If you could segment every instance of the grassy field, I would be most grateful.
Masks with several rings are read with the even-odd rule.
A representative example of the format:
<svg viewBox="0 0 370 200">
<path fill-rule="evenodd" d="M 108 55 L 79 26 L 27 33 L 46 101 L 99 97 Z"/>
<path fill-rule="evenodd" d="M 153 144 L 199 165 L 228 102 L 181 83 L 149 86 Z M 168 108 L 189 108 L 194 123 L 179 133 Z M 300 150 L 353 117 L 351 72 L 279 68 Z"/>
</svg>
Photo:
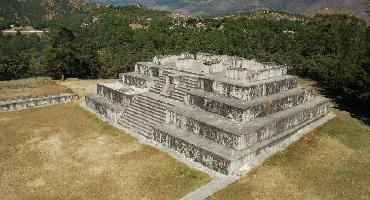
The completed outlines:
<svg viewBox="0 0 370 200">
<path fill-rule="evenodd" d="M 0 113 L 0 199 L 177 199 L 212 180 L 205 174 L 190 168 L 166 154 L 150 146 L 139 144 L 136 139 L 103 122 L 94 115 L 79 107 L 78 102 L 5 113 Z M 92 86 L 98 81 L 81 81 L 75 80 L 62 83 L 76 89 L 79 95 L 95 90 Z"/>
<path fill-rule="evenodd" d="M 236 182 L 225 189 L 215 194 L 211 199 L 357 199 L 370 199 L 370 127 L 353 118 L 347 113 L 341 111 L 335 110 L 337 117 L 308 134 L 285 150 L 273 156 L 267 160 L 260 166 L 256 168 Z"/>
<path fill-rule="evenodd" d="M 30 97 L 43 96 L 59 94 L 65 92 L 71 92 L 71 90 L 67 87 L 57 83 L 49 78 L 43 77 L 38 78 L 32 78 L 19 80 L 7 81 L 0 81 L 0 101 L 4 100 L 15 99 L 26 97 Z"/>
<path fill-rule="evenodd" d="M 176 199 L 212 180 L 208 175 L 192 169 L 177 161 L 166 154 L 146 145 L 139 144 L 136 139 L 101 121 L 94 115 L 79 107 L 78 102 L 0 114 L 0 199 L 163 199 Z M 370 199 L 370 128 L 346 113 L 335 109 L 336 118 L 305 136 L 285 150 L 275 155 L 228 187 L 214 195 L 211 199 Z M 69 80 L 52 82 L 51 84 L 74 92 L 81 97 L 87 93 L 95 92 L 97 82 L 108 82 L 112 80 Z M 0 87 L 10 89 L 21 88 L 25 81 L 15 82 L 0 82 Z M 39 89 L 51 83 L 42 79 L 26 84 L 28 88 Z M 25 95 L 28 90 L 21 90 L 17 95 Z"/>
</svg>

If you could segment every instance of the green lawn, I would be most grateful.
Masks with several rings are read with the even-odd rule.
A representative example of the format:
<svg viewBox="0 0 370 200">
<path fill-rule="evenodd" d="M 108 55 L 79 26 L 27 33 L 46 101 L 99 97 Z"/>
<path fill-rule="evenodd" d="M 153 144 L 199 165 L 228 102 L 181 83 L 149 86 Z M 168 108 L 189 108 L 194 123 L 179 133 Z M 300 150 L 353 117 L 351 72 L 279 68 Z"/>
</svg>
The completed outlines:
<svg viewBox="0 0 370 200">
<path fill-rule="evenodd" d="M 357 199 L 370 199 L 370 127 L 353 118 L 348 114 L 341 111 L 335 110 L 337 117 L 305 136 L 285 150 L 275 155 L 268 159 L 260 166 L 256 168 L 236 182 L 225 189 L 215 194 L 211 199 Z"/>
</svg>

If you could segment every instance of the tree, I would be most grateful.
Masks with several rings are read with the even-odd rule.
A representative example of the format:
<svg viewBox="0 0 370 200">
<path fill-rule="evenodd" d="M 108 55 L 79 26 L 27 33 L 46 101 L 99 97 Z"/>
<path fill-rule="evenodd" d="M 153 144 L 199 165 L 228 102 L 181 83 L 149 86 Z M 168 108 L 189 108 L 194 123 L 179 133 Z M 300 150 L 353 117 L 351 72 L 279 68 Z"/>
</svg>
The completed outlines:
<svg viewBox="0 0 370 200">
<path fill-rule="evenodd" d="M 98 73 L 99 69 L 99 65 L 94 57 L 95 54 L 89 52 L 82 48 L 79 44 L 75 42 L 75 37 L 72 31 L 64 27 L 58 27 L 52 31 L 51 38 L 51 46 L 45 49 L 42 56 L 42 63 L 45 68 L 47 73 L 55 79 L 59 79 L 67 77 L 79 77 L 77 78 L 95 77 Z"/>
</svg>

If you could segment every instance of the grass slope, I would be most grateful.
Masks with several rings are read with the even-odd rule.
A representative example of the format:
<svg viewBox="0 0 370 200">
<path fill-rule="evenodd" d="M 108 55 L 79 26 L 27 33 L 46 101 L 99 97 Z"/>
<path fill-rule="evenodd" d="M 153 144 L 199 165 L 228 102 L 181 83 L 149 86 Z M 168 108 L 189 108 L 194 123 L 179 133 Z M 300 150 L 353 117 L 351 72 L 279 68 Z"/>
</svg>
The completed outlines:
<svg viewBox="0 0 370 200">
<path fill-rule="evenodd" d="M 285 150 L 273 156 L 258 167 L 227 188 L 215 194 L 211 199 L 368 199 L 370 195 L 370 127 L 353 118 L 347 113 L 341 111 L 335 110 L 337 117 L 308 134 Z"/>
</svg>

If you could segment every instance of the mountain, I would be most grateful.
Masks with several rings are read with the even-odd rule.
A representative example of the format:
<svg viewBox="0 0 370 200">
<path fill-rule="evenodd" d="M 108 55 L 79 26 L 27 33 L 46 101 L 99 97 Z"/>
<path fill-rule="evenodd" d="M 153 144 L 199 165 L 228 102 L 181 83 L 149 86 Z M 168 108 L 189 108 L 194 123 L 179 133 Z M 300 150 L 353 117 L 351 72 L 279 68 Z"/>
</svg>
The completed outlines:
<svg viewBox="0 0 370 200">
<path fill-rule="evenodd" d="M 362 0 L 90 0 L 96 2 L 96 1 L 118 5 L 136 4 L 140 4 L 160 9 L 166 9 L 179 12 L 184 14 L 197 15 L 223 14 L 244 11 L 252 11 L 256 10 L 269 9 L 294 13 L 298 13 L 302 14 L 306 12 L 314 12 L 315 10 L 319 10 L 327 8 L 347 8 L 355 11 L 356 12 L 364 12 L 365 10 Z"/>
<path fill-rule="evenodd" d="M 88 2 L 84 0 L 0 0 L 0 21 L 5 20 L 11 20 L 23 22 L 31 21 L 36 20 L 46 20 L 53 19 L 78 10 L 87 9 L 89 6 Z"/>
</svg>

